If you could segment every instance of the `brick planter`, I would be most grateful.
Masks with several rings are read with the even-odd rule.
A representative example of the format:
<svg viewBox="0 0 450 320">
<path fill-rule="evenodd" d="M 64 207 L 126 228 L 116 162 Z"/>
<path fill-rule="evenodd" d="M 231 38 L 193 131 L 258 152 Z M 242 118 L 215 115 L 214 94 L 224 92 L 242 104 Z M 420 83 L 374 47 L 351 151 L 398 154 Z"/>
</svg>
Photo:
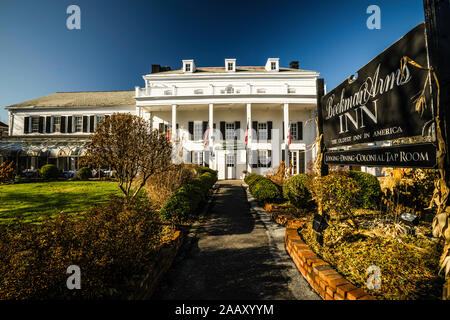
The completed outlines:
<svg viewBox="0 0 450 320">
<path fill-rule="evenodd" d="M 347 280 L 337 272 L 326 262 L 319 258 L 301 238 L 297 230 L 305 223 L 297 220 L 289 220 L 286 225 L 285 242 L 286 249 L 301 273 L 315 291 L 325 300 L 376 300 L 376 298 L 360 288 L 358 288 Z"/>
</svg>

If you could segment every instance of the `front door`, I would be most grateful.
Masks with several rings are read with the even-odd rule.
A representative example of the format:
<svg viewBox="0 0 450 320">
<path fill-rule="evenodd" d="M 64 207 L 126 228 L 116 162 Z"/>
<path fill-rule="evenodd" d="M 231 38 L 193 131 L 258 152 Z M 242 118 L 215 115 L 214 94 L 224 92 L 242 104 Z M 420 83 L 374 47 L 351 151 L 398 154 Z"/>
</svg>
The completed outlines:
<svg viewBox="0 0 450 320">
<path fill-rule="evenodd" d="M 230 153 L 226 154 L 225 165 L 226 163 L 226 179 L 236 179 L 236 160 L 235 153 Z"/>
</svg>

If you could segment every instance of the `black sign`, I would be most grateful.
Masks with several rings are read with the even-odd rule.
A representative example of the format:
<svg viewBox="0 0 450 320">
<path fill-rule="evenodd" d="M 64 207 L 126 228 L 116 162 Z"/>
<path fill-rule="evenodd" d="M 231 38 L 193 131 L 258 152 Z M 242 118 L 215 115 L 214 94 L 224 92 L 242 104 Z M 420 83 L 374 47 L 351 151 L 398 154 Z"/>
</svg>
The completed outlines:
<svg viewBox="0 0 450 320">
<path fill-rule="evenodd" d="M 435 168 L 437 164 L 436 155 L 436 146 L 431 143 L 420 143 L 422 144 L 404 145 L 355 150 L 332 152 L 325 152 L 325 163 L 331 165 L 351 165 L 385 167 L 418 168 Z"/>
<path fill-rule="evenodd" d="M 427 133 L 432 123 L 433 115 L 431 104 L 431 96 L 429 87 L 425 85 L 428 71 L 417 68 L 406 63 L 402 69 L 401 59 L 406 55 L 424 67 L 428 66 L 427 52 L 425 38 L 425 27 L 422 23 L 408 33 L 402 38 L 358 71 L 358 78 L 344 82 L 321 99 L 321 109 L 324 139 L 325 147 L 330 148 L 340 146 L 387 140 L 403 137 L 419 136 Z M 425 87 L 426 104 L 416 109 L 416 99 Z"/>
</svg>

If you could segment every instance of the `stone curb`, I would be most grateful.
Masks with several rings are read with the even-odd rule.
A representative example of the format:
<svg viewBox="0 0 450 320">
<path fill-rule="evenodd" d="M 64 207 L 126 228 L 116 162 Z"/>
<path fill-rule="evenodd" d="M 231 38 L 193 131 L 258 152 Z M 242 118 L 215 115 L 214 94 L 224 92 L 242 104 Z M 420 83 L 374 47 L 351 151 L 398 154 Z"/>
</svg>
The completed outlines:
<svg viewBox="0 0 450 320">
<path fill-rule="evenodd" d="M 331 266 L 316 255 L 313 251 L 301 238 L 297 230 L 306 223 L 294 218 L 290 215 L 273 215 L 260 206 L 256 200 L 246 187 L 251 208 L 260 212 L 264 212 L 272 217 L 275 222 L 286 227 L 285 240 L 285 246 L 286 250 L 302 275 L 318 295 L 325 300 L 378 300 L 362 289 L 355 286 L 336 271 Z"/>
</svg>

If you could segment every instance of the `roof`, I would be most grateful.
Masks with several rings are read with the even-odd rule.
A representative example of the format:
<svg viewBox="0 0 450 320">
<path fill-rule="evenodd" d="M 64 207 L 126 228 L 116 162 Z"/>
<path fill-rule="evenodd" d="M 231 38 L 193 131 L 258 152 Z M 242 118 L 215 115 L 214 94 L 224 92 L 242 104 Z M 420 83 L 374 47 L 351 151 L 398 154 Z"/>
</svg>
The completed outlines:
<svg viewBox="0 0 450 320">
<path fill-rule="evenodd" d="M 58 92 L 45 96 L 9 106 L 6 108 L 36 107 L 67 107 L 90 106 L 108 106 L 131 105 L 135 105 L 135 90 L 131 91 L 98 91 L 76 92 Z"/>
<path fill-rule="evenodd" d="M 8 128 L 9 127 L 8 124 L 6 124 L 0 121 L 0 127 Z"/>
<path fill-rule="evenodd" d="M 264 66 L 243 66 L 241 67 L 236 67 L 235 73 L 250 73 L 261 72 L 273 74 L 273 71 L 267 71 Z M 224 67 L 196 67 L 194 74 L 199 73 L 231 73 L 226 71 Z M 289 68 L 283 68 L 279 67 L 279 72 L 293 72 L 298 73 L 307 72 L 311 72 L 311 71 L 299 69 Z M 182 69 L 176 69 L 178 70 L 163 71 L 156 73 L 149 74 L 151 75 L 158 74 L 182 74 L 184 73 Z M 235 72 L 230 72 L 233 73 Z"/>
</svg>

